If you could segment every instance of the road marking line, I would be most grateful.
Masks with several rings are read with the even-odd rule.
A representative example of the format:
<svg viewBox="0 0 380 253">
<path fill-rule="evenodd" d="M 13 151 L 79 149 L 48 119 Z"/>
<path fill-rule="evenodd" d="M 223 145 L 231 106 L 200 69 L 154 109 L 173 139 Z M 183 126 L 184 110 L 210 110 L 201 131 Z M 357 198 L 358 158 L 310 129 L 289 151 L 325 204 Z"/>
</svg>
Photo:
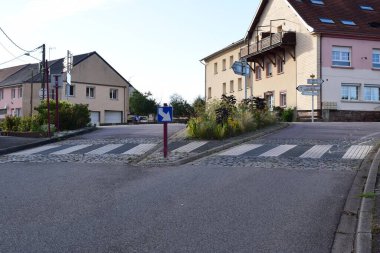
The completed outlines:
<svg viewBox="0 0 380 253">
<path fill-rule="evenodd" d="M 88 147 L 92 145 L 89 144 L 85 144 L 81 145 L 78 145 L 66 148 L 66 149 L 61 150 L 51 153 L 51 155 L 62 155 L 71 153 Z"/>
<path fill-rule="evenodd" d="M 250 151 L 254 149 L 256 149 L 264 145 L 258 144 L 244 144 L 236 147 L 234 147 L 223 152 L 218 154 L 218 156 L 236 156 L 241 155 Z"/>
<path fill-rule="evenodd" d="M 60 145 L 46 145 L 48 146 L 43 146 L 27 150 L 14 153 L 10 154 L 11 155 L 29 155 L 45 151 L 51 149 L 56 148 L 62 146 Z"/>
<path fill-rule="evenodd" d="M 208 142 L 206 141 L 195 141 L 188 144 L 178 148 L 172 151 L 173 152 L 180 152 L 185 153 L 190 152 L 206 144 Z"/>
<path fill-rule="evenodd" d="M 347 150 L 342 159 L 362 159 L 370 152 L 373 147 L 374 146 L 360 145 L 353 145 Z"/>
<path fill-rule="evenodd" d="M 320 158 L 333 146 L 331 145 L 315 145 L 300 156 L 300 158 Z"/>
<path fill-rule="evenodd" d="M 141 155 L 148 151 L 157 145 L 155 144 L 141 144 L 137 146 L 123 153 L 123 154 L 132 155 Z"/>
<path fill-rule="evenodd" d="M 125 144 L 109 144 L 104 146 L 103 146 L 99 148 L 86 153 L 86 154 L 95 155 L 99 155 L 104 154 L 111 151 L 124 145 Z"/>
<path fill-rule="evenodd" d="M 275 157 L 279 156 L 284 153 L 297 146 L 298 145 L 281 145 L 268 151 L 260 155 L 260 157 Z"/>
</svg>

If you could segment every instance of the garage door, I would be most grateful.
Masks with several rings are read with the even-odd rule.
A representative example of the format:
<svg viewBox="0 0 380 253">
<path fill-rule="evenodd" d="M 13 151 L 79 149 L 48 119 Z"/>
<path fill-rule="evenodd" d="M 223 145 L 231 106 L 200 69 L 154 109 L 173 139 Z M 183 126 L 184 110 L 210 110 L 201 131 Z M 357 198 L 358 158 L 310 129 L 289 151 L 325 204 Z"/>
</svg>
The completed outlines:
<svg viewBox="0 0 380 253">
<path fill-rule="evenodd" d="M 100 121 L 100 112 L 95 111 L 91 111 L 90 114 L 91 124 L 95 125 L 99 125 Z"/>
<path fill-rule="evenodd" d="M 120 111 L 105 111 L 105 123 L 111 124 L 116 123 L 122 123 L 122 112 Z"/>
</svg>

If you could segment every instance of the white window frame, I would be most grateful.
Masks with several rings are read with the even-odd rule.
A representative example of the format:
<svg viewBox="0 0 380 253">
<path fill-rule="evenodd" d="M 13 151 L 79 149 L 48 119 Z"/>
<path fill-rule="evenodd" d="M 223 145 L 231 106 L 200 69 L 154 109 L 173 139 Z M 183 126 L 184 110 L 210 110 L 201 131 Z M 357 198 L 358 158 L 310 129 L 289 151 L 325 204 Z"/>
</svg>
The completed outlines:
<svg viewBox="0 0 380 253">
<path fill-rule="evenodd" d="M 259 66 L 256 67 L 255 79 L 257 80 L 261 80 L 262 78 L 261 67 Z"/>
<path fill-rule="evenodd" d="M 68 88 L 67 95 L 69 97 L 75 97 L 75 85 L 67 85 L 67 90 Z M 72 95 L 71 93 L 72 90 Z"/>
<path fill-rule="evenodd" d="M 360 92 L 360 84 L 342 84 L 341 87 L 341 100 L 346 101 L 357 101 L 359 100 Z M 352 94 L 355 94 L 356 92 L 356 99 L 355 97 L 353 98 Z"/>
<path fill-rule="evenodd" d="M 352 53 L 352 49 L 351 47 L 341 46 L 333 46 L 332 51 L 332 66 L 337 67 L 351 67 L 352 65 L 351 61 L 352 57 L 351 58 Z"/>
<path fill-rule="evenodd" d="M 215 75 L 218 74 L 218 64 L 216 61 L 214 64 L 214 73 Z"/>
<path fill-rule="evenodd" d="M 277 74 L 281 74 L 284 73 L 284 63 L 282 59 L 277 59 Z"/>
<path fill-rule="evenodd" d="M 222 89 L 224 90 L 222 90 L 222 94 L 226 94 L 226 85 L 225 81 L 222 85 Z"/>
<path fill-rule="evenodd" d="M 0 100 L 3 100 L 4 98 L 4 89 L 0 89 Z"/>
<path fill-rule="evenodd" d="M 287 95 L 286 91 L 281 91 L 280 94 L 280 106 L 282 107 L 286 107 L 287 105 Z"/>
<path fill-rule="evenodd" d="M 273 67 L 271 62 L 267 62 L 265 68 L 266 66 L 266 77 L 272 77 L 273 75 Z"/>
<path fill-rule="evenodd" d="M 234 62 L 234 57 L 232 54 L 230 57 L 230 67 L 231 69 Z"/>
<path fill-rule="evenodd" d="M 22 98 L 23 94 L 23 90 L 22 87 L 19 87 L 17 88 L 18 98 Z"/>
<path fill-rule="evenodd" d="M 110 91 L 110 99 L 113 100 L 118 100 L 118 89 L 111 88 Z"/>
<path fill-rule="evenodd" d="M 95 98 L 95 87 L 91 86 L 87 86 L 86 89 L 86 98 L 91 98 L 91 99 Z M 91 89 L 93 91 L 92 93 L 94 94 L 91 94 Z"/>
<path fill-rule="evenodd" d="M 233 93 L 234 91 L 234 80 L 230 80 L 230 93 Z"/>
<path fill-rule="evenodd" d="M 364 100 L 366 101 L 379 102 L 380 100 L 380 85 L 366 85 L 365 83 L 364 88 Z"/>
<path fill-rule="evenodd" d="M 222 62 L 222 71 L 226 71 L 226 59 L 223 59 Z"/>
<path fill-rule="evenodd" d="M 372 68 L 376 69 L 380 69 L 380 49 L 373 49 L 372 54 Z"/>
<path fill-rule="evenodd" d="M 11 99 L 15 99 L 16 97 L 16 88 L 11 88 Z"/>
</svg>

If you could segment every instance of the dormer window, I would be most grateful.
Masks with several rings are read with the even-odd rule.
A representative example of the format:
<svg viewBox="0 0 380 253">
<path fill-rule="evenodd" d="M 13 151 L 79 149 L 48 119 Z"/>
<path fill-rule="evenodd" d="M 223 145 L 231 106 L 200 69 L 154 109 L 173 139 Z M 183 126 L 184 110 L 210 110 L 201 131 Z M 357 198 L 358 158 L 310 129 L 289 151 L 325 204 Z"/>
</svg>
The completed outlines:
<svg viewBox="0 0 380 253">
<path fill-rule="evenodd" d="M 324 5 L 324 2 L 321 0 L 310 0 L 311 3 L 317 5 Z"/>
<path fill-rule="evenodd" d="M 334 24 L 335 23 L 332 19 L 326 18 L 320 18 L 320 21 L 323 23 L 330 24 Z"/>
<path fill-rule="evenodd" d="M 345 25 L 354 26 L 356 26 L 356 23 L 354 21 L 350 20 L 341 20 L 341 23 Z"/>
<path fill-rule="evenodd" d="M 372 6 L 362 5 L 360 7 L 362 10 L 373 11 L 374 9 Z"/>
</svg>

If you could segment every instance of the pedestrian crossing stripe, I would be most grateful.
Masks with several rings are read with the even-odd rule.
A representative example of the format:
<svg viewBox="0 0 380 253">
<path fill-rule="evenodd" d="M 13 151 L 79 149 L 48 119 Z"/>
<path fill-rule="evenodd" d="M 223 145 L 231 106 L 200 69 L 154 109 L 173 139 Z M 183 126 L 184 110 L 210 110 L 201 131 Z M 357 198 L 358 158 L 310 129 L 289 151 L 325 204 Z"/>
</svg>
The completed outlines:
<svg viewBox="0 0 380 253">
<path fill-rule="evenodd" d="M 157 145 L 155 144 L 141 144 L 137 146 L 123 153 L 123 154 L 128 155 L 141 155 L 145 153 Z"/>
<path fill-rule="evenodd" d="M 332 145 L 315 145 L 300 156 L 300 158 L 321 158 L 325 153 L 331 149 Z"/>
<path fill-rule="evenodd" d="M 297 146 L 298 145 L 281 145 L 279 146 L 274 148 L 260 155 L 260 156 L 265 157 L 275 157 L 279 156 L 284 153 Z"/>
<path fill-rule="evenodd" d="M 228 150 L 218 154 L 220 156 L 238 156 L 260 147 L 264 145 L 258 144 L 244 144 L 242 145 L 228 149 Z"/>
<path fill-rule="evenodd" d="M 10 154 L 13 155 L 30 155 L 45 151 L 56 148 L 60 147 L 62 145 L 45 145 L 47 146 L 43 146 L 26 150 Z"/>
<path fill-rule="evenodd" d="M 110 144 L 106 145 L 91 151 L 86 153 L 86 154 L 93 155 L 99 155 L 104 154 L 113 150 L 122 146 L 124 145 L 122 144 Z"/>
<path fill-rule="evenodd" d="M 56 155 L 60 155 L 69 154 L 71 153 L 85 148 L 91 146 L 90 144 L 86 145 L 82 144 L 84 145 L 77 145 L 61 150 L 51 153 L 49 154 Z"/>
<path fill-rule="evenodd" d="M 208 142 L 206 141 L 195 141 L 188 144 L 174 150 L 171 152 L 174 152 L 187 153 L 192 151 L 206 144 Z"/>
<path fill-rule="evenodd" d="M 370 152 L 373 147 L 374 146 L 368 146 L 362 145 L 364 146 L 356 145 L 352 145 L 347 151 L 343 157 L 343 159 L 364 159 L 365 156 Z"/>
</svg>

